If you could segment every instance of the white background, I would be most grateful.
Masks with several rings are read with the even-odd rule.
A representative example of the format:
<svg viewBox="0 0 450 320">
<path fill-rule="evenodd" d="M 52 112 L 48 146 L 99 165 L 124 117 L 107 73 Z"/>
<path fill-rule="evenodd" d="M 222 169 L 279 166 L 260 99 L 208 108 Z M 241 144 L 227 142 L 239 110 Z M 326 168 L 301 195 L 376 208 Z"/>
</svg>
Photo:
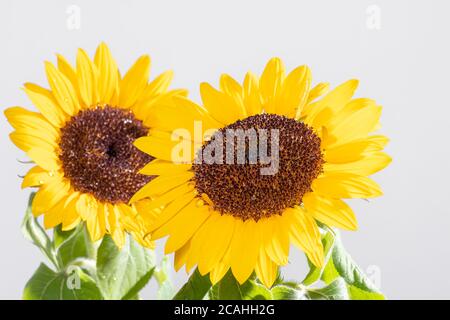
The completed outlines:
<svg viewBox="0 0 450 320">
<path fill-rule="evenodd" d="M 190 89 L 191 98 L 198 101 L 198 83 L 207 81 L 216 85 L 220 73 L 227 72 L 241 80 L 248 69 L 260 73 L 267 60 L 275 55 L 281 57 L 289 69 L 307 63 L 312 69 L 315 82 L 328 81 L 334 86 L 350 78 L 358 78 L 362 82 L 356 96 L 374 98 L 384 107 L 382 132 L 392 138 L 388 150 L 394 160 L 391 166 L 374 177 L 383 187 L 385 195 L 370 202 L 352 201 L 360 224 L 359 232 L 344 232 L 345 245 L 360 265 L 381 280 L 381 288 L 389 298 L 450 298 L 448 272 L 450 265 L 449 169 L 448 159 L 450 154 L 448 147 L 450 106 L 448 96 L 450 65 L 450 1 L 355 0 L 273 1 L 75 1 L 16 1 L 2 0 L 0 6 L 0 104 L 2 109 L 15 105 L 33 108 L 20 88 L 25 81 L 45 84 L 44 60 L 55 61 L 54 53 L 64 54 L 73 62 L 77 47 L 83 47 L 92 55 L 100 40 L 107 41 L 123 73 L 140 54 L 149 53 L 152 58 L 152 76 L 170 68 L 176 72 L 173 86 Z M 0 222 L 0 298 L 12 299 L 21 297 L 22 288 L 42 259 L 40 252 L 22 238 L 19 227 L 30 190 L 20 190 L 19 175 L 25 173 L 28 167 L 18 162 L 27 158 L 7 138 L 11 129 L 2 115 L 0 119 L 0 193 L 1 197 Z M 306 272 L 303 255 L 294 249 L 290 264 L 284 271 L 287 278 L 301 279 Z M 81 9 L 79 30 L 68 28 L 69 11 L 72 4 Z M 380 29 L 369 28 L 370 8 L 380 9 Z M 180 272 L 174 277 L 179 286 L 185 278 L 185 272 Z M 144 296 L 154 297 L 149 287 Z"/>
</svg>

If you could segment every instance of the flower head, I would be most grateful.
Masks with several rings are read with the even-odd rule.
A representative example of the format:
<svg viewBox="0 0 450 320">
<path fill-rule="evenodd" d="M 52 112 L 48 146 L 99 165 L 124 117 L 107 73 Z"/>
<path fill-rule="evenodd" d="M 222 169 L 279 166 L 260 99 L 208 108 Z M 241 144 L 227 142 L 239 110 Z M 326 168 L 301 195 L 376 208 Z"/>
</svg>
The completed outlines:
<svg viewBox="0 0 450 320">
<path fill-rule="evenodd" d="M 150 135 L 137 139 L 135 146 L 155 159 L 145 166 L 140 172 L 149 176 L 158 176 L 134 194 L 133 201 L 149 197 L 154 200 L 148 208 L 163 207 L 149 228 L 153 240 L 169 235 L 165 248 L 167 253 L 175 252 L 175 265 L 178 270 L 184 264 L 188 270 L 197 265 L 201 274 L 209 273 L 212 283 L 218 282 L 230 268 L 238 281 L 242 284 L 255 271 L 259 279 L 269 287 L 275 282 L 278 267 L 287 264 L 291 243 L 303 250 L 314 265 L 322 266 L 324 257 L 320 231 L 317 221 L 333 227 L 356 230 L 357 224 L 353 210 L 341 199 L 356 198 L 370 198 L 382 195 L 379 186 L 367 177 L 387 166 L 392 159 L 381 151 L 388 141 L 386 137 L 372 133 L 378 129 L 381 109 L 373 100 L 352 98 L 358 84 L 356 80 L 349 80 L 325 95 L 328 85 L 321 83 L 311 89 L 311 73 L 307 66 L 298 67 L 286 75 L 281 60 L 275 58 L 269 61 L 260 79 L 251 73 L 247 74 L 242 85 L 226 74 L 221 77 L 219 91 L 206 83 L 200 84 L 202 106 L 182 97 L 174 98 L 175 106 L 159 106 L 151 111 L 156 125 Z M 149 211 L 143 210 L 140 215 L 145 219 Z"/>
<path fill-rule="evenodd" d="M 39 112 L 29 111 L 21 107 L 11 107 L 4 112 L 15 130 L 10 136 L 12 141 L 28 155 L 36 165 L 24 177 L 22 187 L 38 187 L 32 206 L 32 211 L 35 216 L 43 214 L 45 228 L 51 228 L 61 224 L 63 230 L 73 229 L 80 221 L 85 221 L 92 240 L 99 240 L 106 234 L 110 234 L 119 247 L 124 244 L 125 231 L 130 231 L 143 245 L 152 246 L 151 242 L 144 238 L 144 221 L 137 214 L 136 207 L 143 204 L 128 204 L 132 195 L 153 178 L 139 173 L 140 169 L 153 158 L 134 147 L 134 140 L 148 134 L 152 124 L 148 117 L 150 109 L 159 103 L 171 100 L 171 96 L 186 94 L 181 90 L 167 90 L 173 75 L 170 71 L 162 74 L 149 84 L 150 58 L 145 55 L 139 58 L 124 76 L 120 76 L 116 63 L 106 45 L 102 43 L 98 46 L 93 62 L 83 49 L 78 50 L 75 69 L 59 54 L 56 68 L 51 62 L 44 63 L 50 90 L 27 82 L 24 90 Z"/>
</svg>

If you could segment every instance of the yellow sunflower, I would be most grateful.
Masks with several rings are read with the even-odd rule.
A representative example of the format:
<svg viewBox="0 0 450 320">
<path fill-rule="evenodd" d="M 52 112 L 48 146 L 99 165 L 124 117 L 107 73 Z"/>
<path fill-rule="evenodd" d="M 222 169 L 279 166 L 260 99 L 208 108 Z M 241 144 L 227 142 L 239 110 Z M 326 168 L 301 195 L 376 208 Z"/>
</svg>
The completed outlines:
<svg viewBox="0 0 450 320">
<path fill-rule="evenodd" d="M 74 69 L 63 56 L 57 55 L 57 68 L 50 62 L 44 63 L 50 89 L 30 83 L 24 84 L 24 90 L 39 112 L 33 112 L 20 107 L 11 107 L 5 111 L 6 117 L 15 130 L 10 136 L 11 140 L 30 157 L 35 164 L 24 177 L 22 187 L 38 187 L 37 192 L 32 203 L 32 211 L 35 216 L 44 215 L 44 224 L 47 229 L 62 224 L 62 230 L 72 229 L 81 221 L 85 221 L 92 240 L 98 240 L 109 233 L 119 247 L 123 246 L 127 230 L 146 246 L 152 246 L 151 242 L 143 240 L 143 220 L 137 214 L 136 206 L 143 204 L 128 205 L 129 200 L 134 193 L 152 179 L 137 172 L 153 158 L 133 146 L 134 139 L 147 135 L 151 124 L 148 118 L 148 111 L 156 104 L 178 94 L 186 95 L 182 90 L 167 91 L 173 75 L 171 71 L 165 72 L 149 83 L 150 59 L 147 55 L 141 56 L 123 77 L 119 73 L 117 65 L 106 44 L 98 45 L 93 62 L 84 50 L 79 49 Z"/>
<path fill-rule="evenodd" d="M 201 275 L 209 273 L 212 283 L 217 283 L 230 268 L 236 279 L 243 284 L 253 272 L 269 288 L 276 279 L 278 267 L 287 264 L 291 243 L 303 250 L 316 266 L 322 266 L 324 258 L 318 221 L 329 226 L 350 230 L 358 228 L 353 210 L 341 199 L 356 198 L 373 198 L 382 194 L 378 185 L 367 177 L 387 166 L 392 159 L 382 151 L 388 140 L 385 136 L 372 134 L 378 127 L 382 108 L 370 99 L 352 99 L 359 81 L 353 80 L 347 81 L 328 93 L 328 85 L 323 83 L 311 88 L 311 74 L 308 67 L 300 66 L 286 75 L 283 64 L 279 58 L 271 59 L 259 79 L 251 73 L 247 73 L 242 85 L 228 75 L 220 77 L 220 91 L 205 82 L 200 85 L 203 107 L 182 97 L 174 97 L 174 105 L 161 105 L 150 111 L 153 125 L 150 135 L 136 140 L 135 146 L 155 159 L 140 170 L 142 174 L 156 177 L 133 196 L 132 201 L 148 198 L 154 199 L 140 213 L 145 220 L 152 208 L 159 207 L 163 210 L 153 221 L 149 231 L 153 240 L 169 235 L 165 248 L 167 254 L 175 251 L 175 266 L 177 270 L 185 264 L 188 271 L 196 264 Z M 257 144 L 252 153 L 252 132 L 261 141 L 265 140 L 268 144 Z M 226 134 L 244 133 L 244 144 L 238 145 L 239 136 Z M 239 151 L 243 156 L 239 164 Z"/>
</svg>

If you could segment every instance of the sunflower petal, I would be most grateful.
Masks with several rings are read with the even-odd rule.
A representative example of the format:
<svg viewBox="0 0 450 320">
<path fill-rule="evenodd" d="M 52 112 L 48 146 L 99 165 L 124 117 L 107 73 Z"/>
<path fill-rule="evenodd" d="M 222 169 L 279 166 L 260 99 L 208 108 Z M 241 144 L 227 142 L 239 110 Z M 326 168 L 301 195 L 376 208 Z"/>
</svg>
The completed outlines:
<svg viewBox="0 0 450 320">
<path fill-rule="evenodd" d="M 217 90 L 207 83 L 201 83 L 200 87 L 200 91 L 203 104 L 206 109 L 210 113 L 212 117 L 222 124 L 229 124 L 234 122 L 246 116 L 245 115 L 243 107 L 238 105 L 233 98 L 224 93 Z"/>
<path fill-rule="evenodd" d="M 341 200 L 337 199 L 326 198 L 318 196 L 313 193 L 304 194 L 303 201 L 304 205 L 308 213 L 312 215 L 315 219 L 330 226 L 341 228 L 347 230 L 357 230 L 357 221 L 353 211 L 346 203 Z"/>
<path fill-rule="evenodd" d="M 300 113 L 307 100 L 311 83 L 311 70 L 306 66 L 300 66 L 289 73 L 282 85 L 280 93 L 277 98 L 276 109 L 277 114 L 293 117 Z"/>
<path fill-rule="evenodd" d="M 323 167 L 324 172 L 329 173 L 333 172 L 337 172 L 350 173 L 365 176 L 369 176 L 385 168 L 391 163 L 392 159 L 390 156 L 385 153 L 381 152 L 375 152 L 373 153 L 365 154 L 362 158 L 356 161 L 352 162 L 336 164 L 330 163 L 325 163 Z"/>
<path fill-rule="evenodd" d="M 99 76 L 98 71 L 96 67 L 87 54 L 83 49 L 79 49 L 77 55 L 76 68 L 77 66 L 77 75 L 80 94 L 84 103 L 85 107 L 91 107 L 98 103 L 99 103 L 98 88 L 98 80 Z"/>
<path fill-rule="evenodd" d="M 276 97 L 280 92 L 284 78 L 284 66 L 282 61 L 278 58 L 272 58 L 267 64 L 260 78 L 259 85 L 261 96 L 263 103 L 263 107 L 267 113 L 276 113 L 276 109 L 275 102 Z"/>
<path fill-rule="evenodd" d="M 278 269 L 277 264 L 272 261 L 262 248 L 261 248 L 260 252 L 255 269 L 256 275 L 267 288 L 271 288 L 277 277 Z"/>
<path fill-rule="evenodd" d="M 192 239 L 192 246 L 191 253 L 197 257 L 198 267 L 201 274 L 206 274 L 212 270 L 222 259 L 229 247 L 234 233 L 235 222 L 235 218 L 229 215 L 221 215 L 218 213 L 213 213 L 209 219 L 204 223 Z"/>
<path fill-rule="evenodd" d="M 31 149 L 27 151 L 27 155 L 38 165 L 44 169 L 50 172 L 52 172 L 57 171 L 60 167 L 59 163 L 59 159 L 57 158 L 55 153 L 50 151 L 50 150 L 37 147 Z"/>
<path fill-rule="evenodd" d="M 32 207 L 32 211 L 35 216 L 45 213 L 55 206 L 58 202 L 66 196 L 69 190 L 69 184 L 61 179 L 53 179 L 46 184 L 41 187 L 37 192 L 33 200 Z"/>
<path fill-rule="evenodd" d="M 231 268 L 234 276 L 240 284 L 244 283 L 249 278 L 255 267 L 258 255 L 259 255 L 261 244 L 261 229 L 253 219 L 249 219 L 244 222 L 240 221 L 236 223 L 235 232 L 231 244 Z"/>
<path fill-rule="evenodd" d="M 98 71 L 98 102 L 103 103 L 110 103 L 114 95 L 118 93 L 119 87 L 119 81 L 118 68 L 116 63 L 107 45 L 102 42 L 98 47 L 95 54 L 94 61 L 96 67 Z"/>
<path fill-rule="evenodd" d="M 372 180 L 364 176 L 348 173 L 327 173 L 327 174 L 314 180 L 311 188 L 320 195 L 333 198 L 371 198 L 381 196 L 382 192 L 379 186 Z"/>
<path fill-rule="evenodd" d="M 64 124 L 66 119 L 66 115 L 54 99 L 51 92 L 31 83 L 26 83 L 24 89 L 25 92 L 29 98 L 32 102 L 47 120 L 55 127 L 60 128 Z"/>
<path fill-rule="evenodd" d="M 290 236 L 293 243 L 298 247 L 304 251 L 315 266 L 320 267 L 323 265 L 324 258 L 323 249 L 320 232 L 316 223 L 313 218 L 309 215 L 300 207 L 296 207 L 287 210 L 284 214 L 290 222 Z"/>
<path fill-rule="evenodd" d="M 165 254 L 173 252 L 181 248 L 194 234 L 200 227 L 210 216 L 210 212 L 208 206 L 202 206 L 200 207 L 194 202 L 184 208 L 173 218 L 160 228 L 166 230 L 170 235 L 166 243 L 165 250 Z"/>
<path fill-rule="evenodd" d="M 31 134 L 31 129 L 35 136 L 53 141 L 57 140 L 59 136 L 57 129 L 50 124 L 41 114 L 35 112 L 29 111 L 23 108 L 19 107 L 12 107 L 5 110 L 5 115 L 8 120 L 14 129 L 19 130 L 27 129 L 26 133 Z"/>
<path fill-rule="evenodd" d="M 32 187 L 37 187 L 48 182 L 49 181 L 53 178 L 47 171 L 38 166 L 35 166 L 29 170 L 23 179 L 21 187 L 23 188 Z"/>
<path fill-rule="evenodd" d="M 152 232 L 162 226 L 171 219 L 179 212 L 190 203 L 199 201 L 195 199 L 196 195 L 192 192 L 181 196 L 166 206 L 149 227 L 149 232 Z M 153 233 L 151 238 L 155 239 L 160 234 L 156 233 L 157 234 Z M 160 237 L 164 237 L 166 234 L 159 232 L 161 234 Z"/>
<path fill-rule="evenodd" d="M 48 81 L 53 94 L 58 104 L 69 116 L 73 116 L 78 112 L 80 108 L 76 92 L 69 79 L 62 73 L 52 64 L 49 62 L 45 62 L 45 67 Z"/>
<path fill-rule="evenodd" d="M 182 172 L 184 173 L 175 174 L 167 176 L 158 176 L 143 187 L 131 198 L 130 203 L 149 197 L 154 197 L 158 195 L 161 195 L 168 191 L 185 183 L 193 178 L 193 172 Z"/>
<path fill-rule="evenodd" d="M 149 77 L 150 71 L 150 57 L 146 55 L 142 55 L 134 64 L 125 75 L 123 79 L 120 82 L 120 91 L 119 104 L 121 107 L 128 108 L 134 105 L 146 88 Z"/>
<path fill-rule="evenodd" d="M 244 104 L 246 108 L 246 112 L 248 116 L 259 114 L 262 112 L 262 108 L 261 99 L 258 86 L 259 82 L 258 78 L 250 72 L 248 72 L 245 77 L 243 85 L 243 94 Z"/>
</svg>

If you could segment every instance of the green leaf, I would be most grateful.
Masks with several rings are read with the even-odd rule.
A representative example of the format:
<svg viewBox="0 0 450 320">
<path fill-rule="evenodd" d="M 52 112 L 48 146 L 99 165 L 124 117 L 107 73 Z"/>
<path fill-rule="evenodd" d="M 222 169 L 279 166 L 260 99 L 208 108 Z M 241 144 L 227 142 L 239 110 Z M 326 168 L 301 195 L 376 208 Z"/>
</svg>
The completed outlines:
<svg viewBox="0 0 450 320">
<path fill-rule="evenodd" d="M 126 243 L 122 249 L 118 248 L 110 236 L 105 236 L 98 250 L 97 257 L 97 283 L 105 299 L 129 299 L 136 295 L 147 283 L 151 277 L 155 267 L 155 260 L 154 253 L 137 244 L 130 236 L 127 236 Z"/>
<path fill-rule="evenodd" d="M 154 277 L 158 283 L 159 287 L 157 292 L 157 296 L 158 300 L 168 300 L 172 299 L 175 293 L 173 285 L 169 275 L 170 264 L 167 256 L 162 259 L 161 265 L 156 268 L 154 273 Z"/>
<path fill-rule="evenodd" d="M 320 280 L 323 272 L 323 268 L 318 268 L 313 264 L 311 263 L 309 259 L 308 258 L 308 263 L 310 267 L 310 271 L 302 282 L 304 285 L 308 286 Z M 329 260 L 331 255 L 334 242 L 334 236 L 331 232 L 327 232 L 322 238 L 323 248 L 324 246 L 325 263 Z"/>
<path fill-rule="evenodd" d="M 349 293 L 351 299 L 384 299 L 384 297 L 379 290 L 357 265 L 345 249 L 338 235 L 337 237 L 336 235 L 331 258 L 324 269 L 322 276 L 323 281 L 328 284 L 335 280 L 336 278 L 341 277 L 344 279 L 347 284 Z"/>
<path fill-rule="evenodd" d="M 45 264 L 41 264 L 26 285 L 23 295 L 23 299 L 28 300 L 98 300 L 103 298 L 93 279 L 83 272 L 80 268 L 76 267 L 69 268 L 64 272 L 55 272 L 49 268 Z"/>
<path fill-rule="evenodd" d="M 271 289 L 272 298 L 275 300 L 298 300 L 302 298 L 302 293 L 298 290 L 292 287 L 292 286 L 283 285 L 279 285 L 274 287 Z"/>
<path fill-rule="evenodd" d="M 348 285 L 348 290 L 350 298 L 350 299 L 355 300 L 384 300 L 386 299 L 384 295 L 378 292 L 371 292 L 363 290 L 360 289 L 352 285 Z"/>
<path fill-rule="evenodd" d="M 79 226 L 72 231 L 66 232 L 60 230 L 55 233 L 54 237 L 54 241 L 60 243 L 57 247 L 57 254 L 58 258 L 61 262 L 62 266 L 66 266 L 78 259 L 82 258 L 83 259 L 94 258 L 93 255 L 94 248 L 92 243 L 86 233 L 84 227 L 81 223 Z"/>
<path fill-rule="evenodd" d="M 272 292 L 263 285 L 256 282 L 255 280 L 251 279 L 248 280 L 241 285 L 239 283 L 233 276 L 231 271 L 228 271 L 226 275 L 215 285 L 212 291 L 211 299 L 218 300 L 272 300 Z"/>
<path fill-rule="evenodd" d="M 174 297 L 173 300 L 202 300 L 208 292 L 212 285 L 209 278 L 209 275 L 202 276 L 197 269 L 196 269 L 182 288 L 178 292 Z"/>
<path fill-rule="evenodd" d="M 29 199 L 28 205 L 21 227 L 22 233 L 24 237 L 38 247 L 55 267 L 59 270 L 59 266 L 54 247 L 52 242 L 44 230 L 33 215 L 31 211 L 31 206 L 35 193 L 31 193 Z"/>
<path fill-rule="evenodd" d="M 62 225 L 60 224 L 53 229 L 53 239 L 54 247 L 57 248 L 64 242 L 69 238 L 75 233 L 78 231 L 79 227 L 73 229 L 68 231 L 63 231 L 62 229 Z"/>
<path fill-rule="evenodd" d="M 307 293 L 306 295 L 309 299 L 314 300 L 348 300 L 349 298 L 346 282 L 343 278 L 338 278 L 325 287 L 318 289 L 307 289 Z"/>
</svg>

